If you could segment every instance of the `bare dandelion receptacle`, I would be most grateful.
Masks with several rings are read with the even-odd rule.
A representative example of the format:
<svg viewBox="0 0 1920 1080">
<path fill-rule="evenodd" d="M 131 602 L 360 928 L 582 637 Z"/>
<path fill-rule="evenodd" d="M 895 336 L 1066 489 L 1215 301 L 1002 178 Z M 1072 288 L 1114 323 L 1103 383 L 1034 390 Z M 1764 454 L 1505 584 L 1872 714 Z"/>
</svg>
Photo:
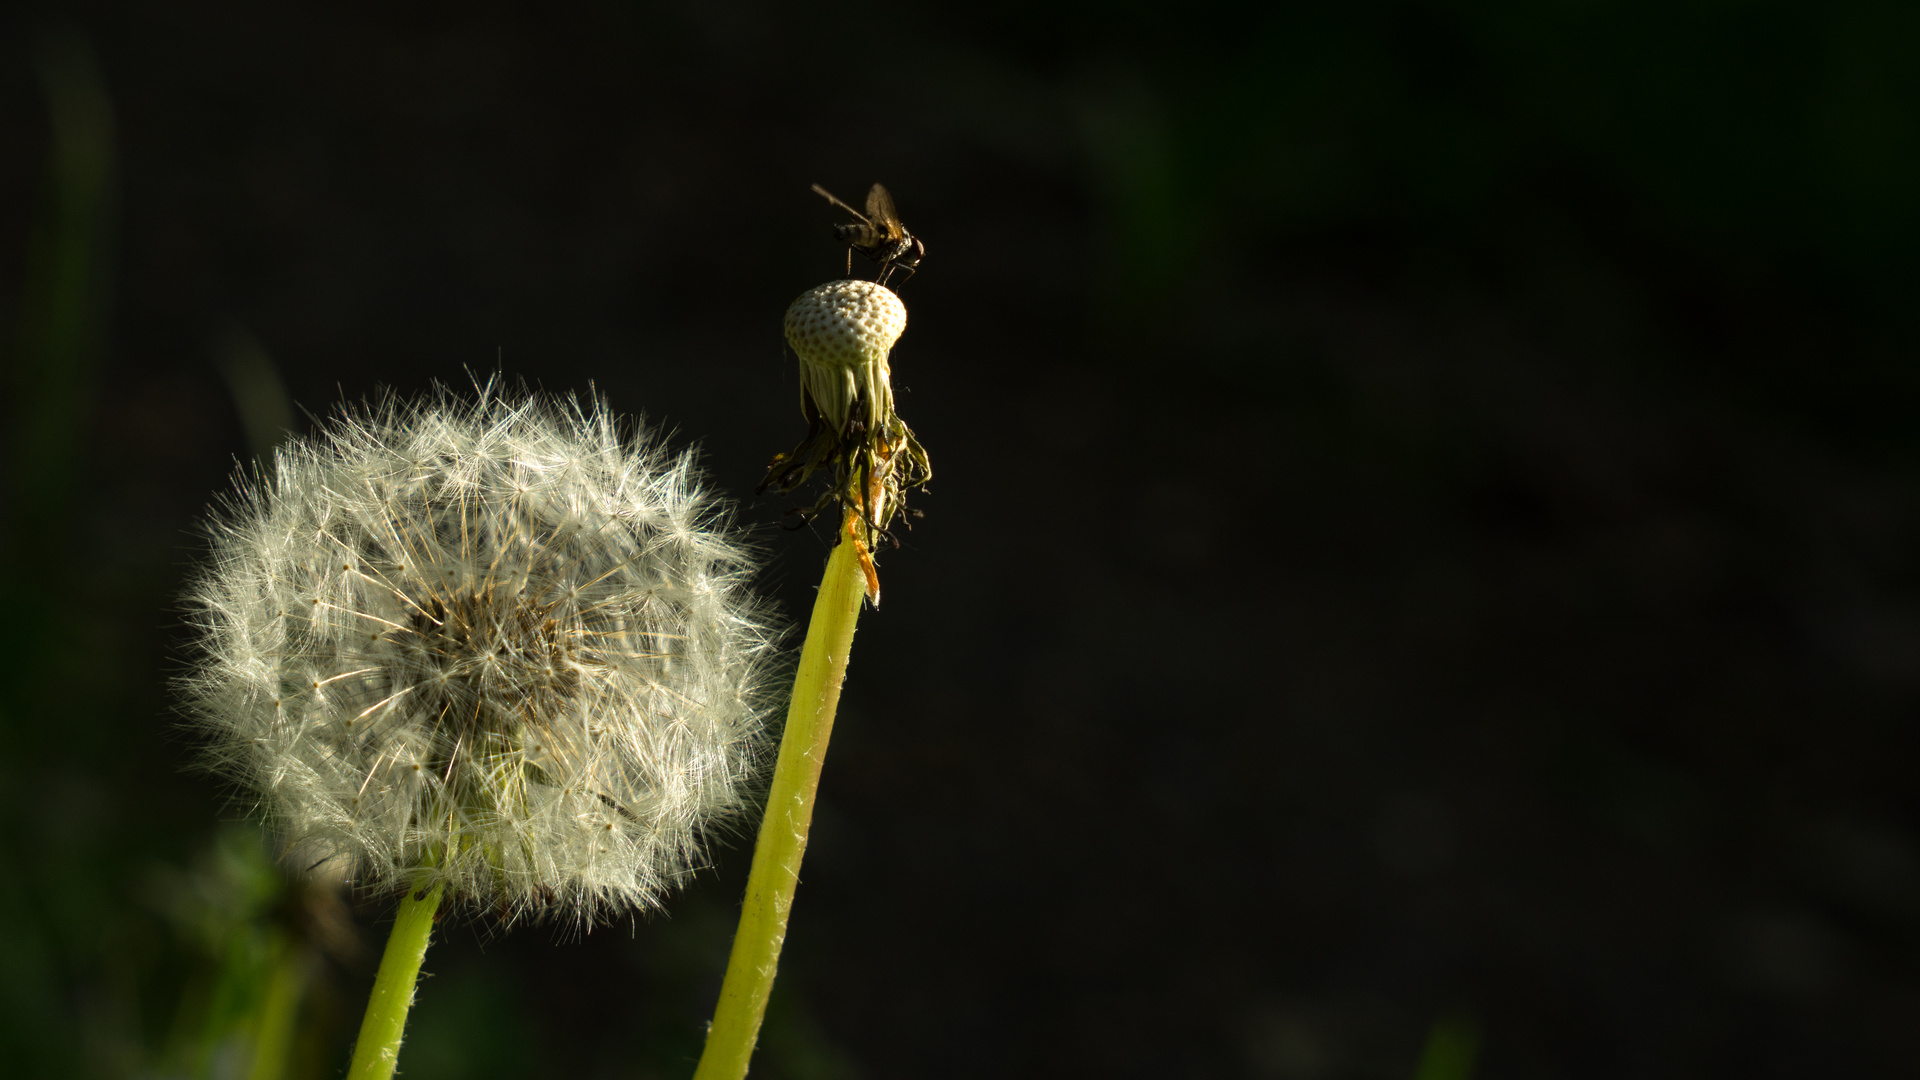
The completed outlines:
<svg viewBox="0 0 1920 1080">
<path fill-rule="evenodd" d="M 844 526 L 861 549 L 861 566 L 868 579 L 868 599 L 878 604 L 879 582 L 871 553 L 881 539 L 890 539 L 889 524 L 905 508 L 908 489 L 923 488 L 932 476 L 929 459 L 914 433 L 895 411 L 889 354 L 906 327 L 906 308 L 897 295 L 879 283 L 843 279 L 807 290 L 787 308 L 784 335 L 799 360 L 802 412 L 809 424 L 808 436 L 792 450 L 775 456 L 760 487 L 790 492 L 824 470 L 832 478 L 829 492 L 805 514 L 811 518 L 836 503 L 851 515 Z"/>
<path fill-rule="evenodd" d="M 800 360 L 804 411 L 816 408 L 836 433 L 844 434 L 856 417 L 870 427 L 885 427 L 895 421 L 889 362 L 890 351 L 905 329 L 908 313 L 898 296 L 883 286 L 859 280 L 842 280 L 815 287 L 791 303 L 785 317 L 785 336 Z"/>
<path fill-rule="evenodd" d="M 765 606 L 746 588 L 752 560 L 687 454 L 671 455 L 650 437 L 628 435 L 602 406 L 502 394 L 489 385 L 472 404 L 443 391 L 430 401 L 347 411 L 319 437 L 280 449 L 270 474 L 248 482 L 211 520 L 212 557 L 188 594 L 203 654 L 186 688 L 216 766 L 253 792 L 298 867 L 332 864 L 370 887 L 446 887 L 448 895 L 516 917 L 554 912 L 580 920 L 655 903 L 700 861 L 704 835 L 742 812 L 762 769 L 774 637 Z"/>
</svg>

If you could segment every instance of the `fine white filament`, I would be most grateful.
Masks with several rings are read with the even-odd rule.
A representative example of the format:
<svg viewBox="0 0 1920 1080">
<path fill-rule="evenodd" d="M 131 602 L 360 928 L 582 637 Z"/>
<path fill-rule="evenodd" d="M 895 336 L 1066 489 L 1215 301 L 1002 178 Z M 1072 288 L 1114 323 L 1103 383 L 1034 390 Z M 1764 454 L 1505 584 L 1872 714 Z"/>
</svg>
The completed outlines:
<svg viewBox="0 0 1920 1080">
<path fill-rule="evenodd" d="M 442 391 L 429 401 L 349 410 L 318 437 L 279 450 L 270 475 L 242 485 L 210 521 L 213 555 L 187 596 L 203 654 L 185 684 L 198 721 L 213 736 L 212 763 L 252 791 L 299 868 L 327 865 L 366 885 L 413 888 L 444 880 L 451 895 L 511 917 L 556 913 L 581 921 L 654 904 L 699 862 L 704 834 L 740 813 L 761 770 L 774 635 L 763 605 L 746 590 L 750 559 L 685 455 L 672 456 L 647 437 L 628 437 L 602 406 L 502 394 L 488 384 L 471 404 Z"/>
</svg>

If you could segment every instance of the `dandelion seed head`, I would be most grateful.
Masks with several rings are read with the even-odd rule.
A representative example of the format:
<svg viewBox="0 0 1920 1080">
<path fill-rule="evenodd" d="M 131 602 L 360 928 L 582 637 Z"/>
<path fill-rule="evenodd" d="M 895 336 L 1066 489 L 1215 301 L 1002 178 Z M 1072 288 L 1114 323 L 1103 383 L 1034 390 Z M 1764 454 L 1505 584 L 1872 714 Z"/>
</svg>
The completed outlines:
<svg viewBox="0 0 1920 1080">
<path fill-rule="evenodd" d="M 672 455 L 650 438 L 629 438 L 602 406 L 500 393 L 489 384 L 471 404 L 442 391 L 428 401 L 350 410 L 318 437 L 281 448 L 268 475 L 248 482 L 211 517 L 212 555 L 187 594 L 201 655 L 184 688 L 216 766 L 253 793 L 297 866 L 330 865 L 375 888 L 445 881 L 450 894 L 514 917 L 555 913 L 581 921 L 654 905 L 701 861 L 704 839 L 742 811 L 762 765 L 775 635 L 764 606 L 746 588 L 751 559 L 686 454 Z"/>
</svg>

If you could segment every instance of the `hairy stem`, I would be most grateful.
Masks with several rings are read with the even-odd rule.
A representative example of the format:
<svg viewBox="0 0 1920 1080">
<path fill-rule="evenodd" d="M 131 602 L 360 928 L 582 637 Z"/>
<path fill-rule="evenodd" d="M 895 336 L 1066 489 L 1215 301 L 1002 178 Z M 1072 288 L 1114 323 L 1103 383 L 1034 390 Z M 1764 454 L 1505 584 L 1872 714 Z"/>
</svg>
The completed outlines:
<svg viewBox="0 0 1920 1080">
<path fill-rule="evenodd" d="M 771 990 L 808 835 L 814 799 L 846 669 L 857 617 L 866 586 L 859 544 L 847 536 L 832 551 L 816 600 L 802 653 L 764 817 L 755 848 L 741 916 L 715 1014 L 694 1080 L 738 1080 L 746 1075 Z M 849 533 L 854 519 L 850 515 L 842 533 Z"/>
<path fill-rule="evenodd" d="M 431 934 L 435 914 L 443 895 L 444 885 L 436 885 L 424 895 L 410 891 L 401 903 L 377 975 L 348 1074 L 348 1080 L 390 1080 L 395 1070 L 406 1019 L 413 999 L 417 978 Z"/>
</svg>

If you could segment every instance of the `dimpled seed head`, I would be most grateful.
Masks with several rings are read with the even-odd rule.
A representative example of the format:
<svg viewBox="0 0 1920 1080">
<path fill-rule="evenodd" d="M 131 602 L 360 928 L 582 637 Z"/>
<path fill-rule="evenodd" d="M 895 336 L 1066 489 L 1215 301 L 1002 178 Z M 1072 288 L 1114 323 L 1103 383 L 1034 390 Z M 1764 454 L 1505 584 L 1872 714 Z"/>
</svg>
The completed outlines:
<svg viewBox="0 0 1920 1080">
<path fill-rule="evenodd" d="M 801 295 L 788 309 L 785 321 L 786 338 L 800 359 L 804 395 L 838 432 L 844 432 L 858 402 L 866 402 L 865 418 L 870 426 L 890 422 L 893 414 L 888 354 L 906 326 L 906 309 L 896 294 L 875 282 L 844 280 L 821 285 Z"/>
</svg>

